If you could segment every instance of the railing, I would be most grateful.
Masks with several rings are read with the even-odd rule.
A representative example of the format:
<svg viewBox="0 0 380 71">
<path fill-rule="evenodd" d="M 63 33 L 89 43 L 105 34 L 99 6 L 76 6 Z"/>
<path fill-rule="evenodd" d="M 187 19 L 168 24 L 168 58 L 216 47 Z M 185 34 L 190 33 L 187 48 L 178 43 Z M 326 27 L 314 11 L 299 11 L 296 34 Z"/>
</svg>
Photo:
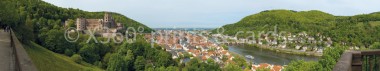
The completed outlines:
<svg viewBox="0 0 380 71">
<path fill-rule="evenodd" d="M 335 66 L 333 70 L 334 71 L 380 71 L 380 50 L 368 50 L 366 51 L 347 51 L 342 54 L 341 57 Z"/>
<path fill-rule="evenodd" d="M 15 35 L 12 29 L 10 30 L 11 44 L 11 45 L 15 59 L 15 71 L 37 71 L 37 69 L 33 63 L 32 62 L 27 53 L 20 42 L 19 41 Z"/>
</svg>

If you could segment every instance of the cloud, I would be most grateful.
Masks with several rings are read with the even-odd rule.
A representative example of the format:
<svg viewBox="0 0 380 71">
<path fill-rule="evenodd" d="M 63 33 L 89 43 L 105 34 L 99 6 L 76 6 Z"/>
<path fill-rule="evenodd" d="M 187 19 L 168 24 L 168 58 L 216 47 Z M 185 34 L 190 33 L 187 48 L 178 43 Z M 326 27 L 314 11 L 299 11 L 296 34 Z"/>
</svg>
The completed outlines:
<svg viewBox="0 0 380 71">
<path fill-rule="evenodd" d="M 319 10 L 335 15 L 348 16 L 352 15 L 369 13 L 373 12 L 380 11 L 380 5 L 380 1 L 376 0 L 368 0 L 364 1 L 358 0 L 353 1 L 349 0 L 284 0 L 43 0 L 45 1 L 61 7 L 66 7 L 77 8 L 88 11 L 108 11 L 117 12 L 127 16 L 148 26 L 153 28 L 164 27 L 170 28 L 174 26 L 178 28 L 188 28 L 201 27 L 205 28 L 210 27 L 219 27 L 226 24 L 230 24 L 238 21 L 242 18 L 249 15 L 257 13 L 264 10 L 281 9 L 287 9 L 299 11 L 312 10 Z"/>
</svg>

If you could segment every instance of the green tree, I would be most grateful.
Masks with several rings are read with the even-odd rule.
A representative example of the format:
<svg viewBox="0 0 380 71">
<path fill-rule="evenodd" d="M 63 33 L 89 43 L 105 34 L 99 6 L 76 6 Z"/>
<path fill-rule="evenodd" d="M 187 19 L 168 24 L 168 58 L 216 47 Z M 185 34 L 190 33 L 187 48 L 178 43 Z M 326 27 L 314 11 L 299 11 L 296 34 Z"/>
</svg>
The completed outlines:
<svg viewBox="0 0 380 71">
<path fill-rule="evenodd" d="M 100 57 L 97 53 L 97 49 L 96 51 L 97 46 L 94 44 L 88 44 L 86 45 L 85 45 L 80 49 L 79 54 L 83 57 L 84 61 L 91 63 L 95 63 L 94 62 L 99 60 L 100 58 Z"/>
<path fill-rule="evenodd" d="M 241 69 L 238 65 L 232 64 L 228 64 L 222 69 L 225 71 L 243 71 L 242 68 Z"/>
<path fill-rule="evenodd" d="M 53 51 L 54 52 L 61 53 L 65 53 L 63 52 L 67 49 L 72 51 L 77 49 L 77 48 L 75 43 L 66 42 L 68 41 L 64 38 L 63 34 L 64 35 L 63 31 L 61 30 L 55 29 L 51 29 L 53 30 L 50 30 L 45 33 L 39 35 L 40 38 L 43 38 L 43 41 L 41 42 L 44 42 L 43 45 L 44 46 L 48 49 Z"/>
<path fill-rule="evenodd" d="M 170 53 L 164 51 L 160 51 L 157 57 L 157 66 L 168 66 L 172 64 L 173 64 L 173 59 L 172 61 Z"/>
<path fill-rule="evenodd" d="M 108 64 L 108 66 L 106 70 L 109 71 L 127 71 L 128 70 L 127 65 L 122 55 L 115 53 L 116 54 L 112 54 Z"/>
<path fill-rule="evenodd" d="M 174 66 L 170 66 L 166 68 L 166 71 L 179 71 L 179 68 Z"/>
<path fill-rule="evenodd" d="M 134 70 L 133 66 L 134 62 L 133 64 L 134 57 L 133 52 L 131 50 L 127 50 L 121 49 L 123 50 L 120 50 L 116 53 L 112 54 L 108 64 L 107 71 L 129 71 Z"/>
<path fill-rule="evenodd" d="M 78 63 L 81 63 L 83 59 L 82 58 L 80 55 L 76 54 L 75 53 L 72 57 L 71 55 L 71 59 L 75 62 Z"/>
<path fill-rule="evenodd" d="M 65 50 L 64 54 L 68 56 L 71 56 L 75 53 L 73 51 L 69 49 L 65 49 Z"/>
<path fill-rule="evenodd" d="M 17 25 L 17 21 L 20 20 L 18 16 L 19 16 L 18 10 L 17 7 L 18 9 L 16 2 L 17 4 L 17 1 L 11 0 L 4 0 L 0 2 L 0 9 L 3 9 L 1 10 L 0 11 L 0 25 L 8 25 L 15 26 Z"/>
<path fill-rule="evenodd" d="M 347 49 L 346 47 L 342 47 L 336 46 L 338 47 L 328 48 L 325 49 L 323 54 L 324 54 L 317 62 L 311 61 L 306 62 L 302 60 L 292 61 L 289 65 L 285 67 L 285 71 L 330 71 L 332 70 L 334 66 L 337 62 L 340 57 L 340 55 L 345 51 L 343 50 Z"/>
<path fill-rule="evenodd" d="M 108 64 L 111 57 L 111 53 L 106 53 L 105 57 L 104 55 L 102 61 L 105 66 L 104 67 L 106 68 Z"/>
<path fill-rule="evenodd" d="M 214 61 L 210 60 L 206 61 L 209 63 L 202 62 L 199 58 L 194 58 L 192 59 L 188 62 L 186 64 L 184 68 L 182 69 L 185 71 L 221 71 L 221 70 L 218 64 L 217 65 Z"/>
<path fill-rule="evenodd" d="M 248 67 L 248 69 L 250 65 L 248 65 L 248 64 L 244 58 L 238 56 L 234 58 L 233 61 L 237 63 L 234 65 L 238 65 L 240 67 L 245 67 L 243 68 Z"/>
<path fill-rule="evenodd" d="M 76 27 L 75 21 L 71 19 L 68 19 L 66 25 L 64 26 L 69 27 Z"/>
<path fill-rule="evenodd" d="M 137 57 L 134 63 L 134 69 L 137 71 L 143 71 L 145 67 L 146 62 L 144 57 L 142 56 L 137 56 Z"/>
<path fill-rule="evenodd" d="M 380 49 L 380 42 L 376 42 L 370 46 L 370 48 L 375 49 Z"/>
<path fill-rule="evenodd" d="M 286 66 L 284 71 L 318 71 L 319 67 L 318 69 L 318 62 L 313 61 L 307 62 L 306 62 L 302 60 L 295 60 L 297 61 L 292 61 L 292 62 L 287 65 L 289 66 Z"/>
</svg>

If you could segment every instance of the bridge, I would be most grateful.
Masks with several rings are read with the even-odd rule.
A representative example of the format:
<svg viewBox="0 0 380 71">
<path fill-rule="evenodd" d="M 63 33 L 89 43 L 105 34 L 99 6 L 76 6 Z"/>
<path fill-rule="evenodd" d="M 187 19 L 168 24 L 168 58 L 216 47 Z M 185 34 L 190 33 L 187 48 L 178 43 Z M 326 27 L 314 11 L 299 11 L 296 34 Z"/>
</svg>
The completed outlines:
<svg viewBox="0 0 380 71">
<path fill-rule="evenodd" d="M 0 71 L 37 71 L 37 69 L 34 64 L 33 64 L 31 59 L 29 57 L 27 53 L 20 42 L 15 35 L 13 31 L 7 32 L 3 31 L 5 30 L 0 30 Z"/>
<path fill-rule="evenodd" d="M 341 56 L 341 57 L 333 69 L 333 71 L 380 71 L 380 50 L 368 50 L 364 51 L 345 51 Z"/>
<path fill-rule="evenodd" d="M 238 45 L 246 43 L 244 42 L 238 42 L 234 41 L 236 42 L 221 42 L 217 43 L 219 44 L 232 45 Z"/>
</svg>

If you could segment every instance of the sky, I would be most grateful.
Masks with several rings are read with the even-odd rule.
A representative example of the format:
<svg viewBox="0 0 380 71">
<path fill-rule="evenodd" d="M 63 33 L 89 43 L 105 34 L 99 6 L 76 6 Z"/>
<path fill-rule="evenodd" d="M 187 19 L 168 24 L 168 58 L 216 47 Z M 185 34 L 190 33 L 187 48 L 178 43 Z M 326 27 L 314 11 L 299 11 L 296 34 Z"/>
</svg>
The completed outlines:
<svg viewBox="0 0 380 71">
<path fill-rule="evenodd" d="M 93 12 L 100 11 L 104 11 L 117 12 L 146 25 L 152 28 L 215 28 L 220 27 L 227 24 L 232 24 L 239 21 L 246 16 L 258 13 L 265 10 L 281 9 L 285 9 L 299 11 L 318 10 L 329 13 L 334 15 L 343 16 L 350 16 L 360 14 L 366 14 L 380 11 L 380 0 L 317 0 L 42 0 L 60 7 L 69 8 L 76 8 L 87 11 Z"/>
</svg>

